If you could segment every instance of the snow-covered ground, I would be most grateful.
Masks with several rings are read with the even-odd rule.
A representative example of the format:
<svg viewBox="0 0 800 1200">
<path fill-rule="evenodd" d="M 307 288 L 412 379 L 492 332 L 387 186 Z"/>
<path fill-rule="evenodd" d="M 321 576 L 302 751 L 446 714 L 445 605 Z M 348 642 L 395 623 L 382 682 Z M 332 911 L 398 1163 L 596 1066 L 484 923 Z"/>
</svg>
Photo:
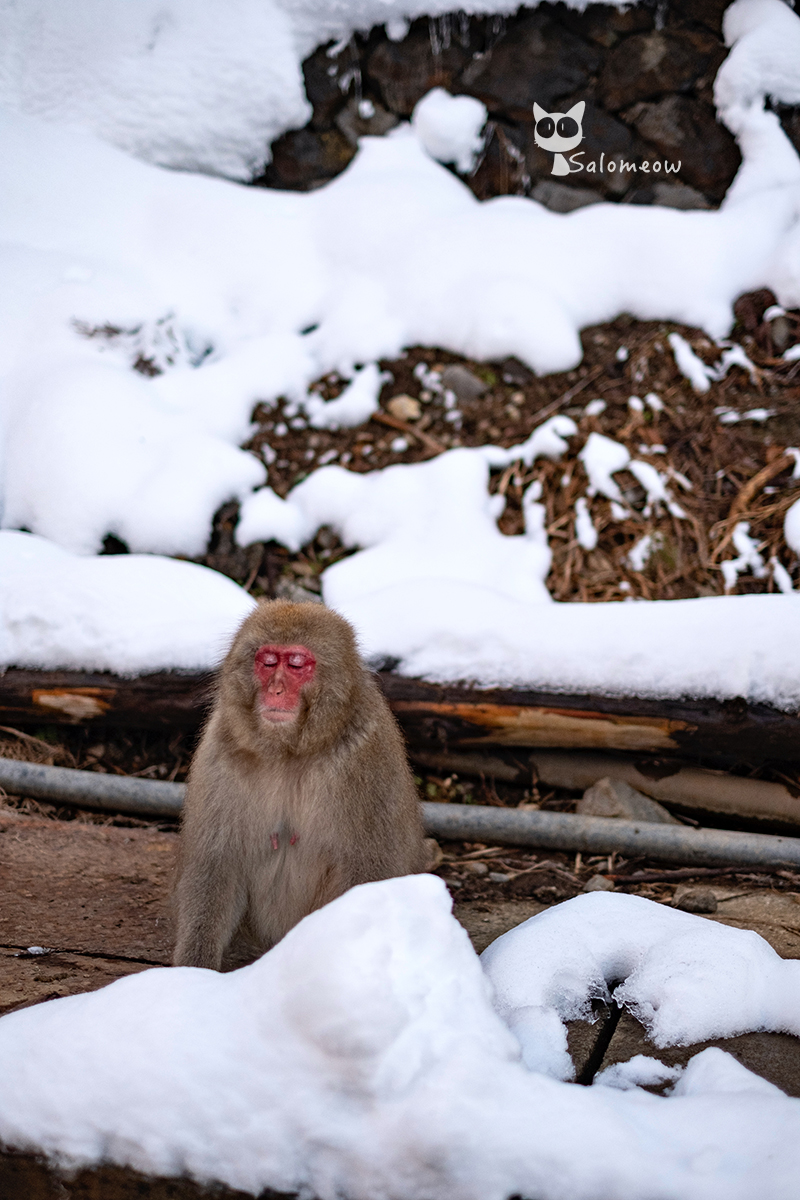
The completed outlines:
<svg viewBox="0 0 800 1200">
<path fill-rule="evenodd" d="M 564 215 L 517 196 L 481 202 L 434 158 L 467 162 L 479 115 L 439 93 L 387 138 L 366 138 L 344 174 L 311 194 L 281 193 L 152 165 L 155 161 L 241 176 L 262 150 L 265 133 L 305 119 L 304 100 L 287 82 L 302 56 L 321 40 L 382 19 L 396 24 L 421 9 L 373 4 L 239 5 L 238 41 L 218 34 L 217 6 L 141 5 L 102 24 L 89 0 L 72 9 L 68 38 L 58 4 L 6 7 L 0 135 L 4 183 L 0 198 L 0 523 L 6 531 L 26 530 L 69 553 L 70 590 L 60 608 L 42 587 L 52 549 L 33 537 L 22 554 L 18 533 L 0 533 L 0 664 L 141 670 L 216 663 L 248 598 L 197 583 L 185 601 L 198 607 L 198 622 L 179 620 L 165 639 L 161 590 L 142 555 L 201 555 L 213 513 L 225 499 L 242 500 L 241 542 L 273 536 L 293 546 L 325 522 L 361 552 L 323 577 L 325 598 L 352 617 L 368 653 L 400 659 L 399 670 L 445 679 L 508 680 L 552 688 L 734 695 L 794 705 L 798 691 L 784 666 L 799 638 L 794 596 L 738 597 L 648 605 L 552 605 L 543 586 L 549 557 L 536 490 L 528 494 L 526 536 L 502 537 L 486 473 L 510 454 L 495 448 L 449 451 L 434 462 L 361 475 L 323 468 L 283 501 L 264 486 L 264 464 L 243 449 L 254 404 L 287 395 L 312 427 L 363 420 L 376 400 L 379 359 L 421 342 L 481 357 L 516 355 L 540 372 L 576 365 L 581 327 L 625 312 L 699 325 L 719 339 L 728 331 L 737 294 L 769 284 L 784 305 L 800 304 L 800 160 L 763 98 L 797 101 L 800 21 L 781 0 L 736 0 L 724 19 L 732 49 L 715 84 L 720 113 L 739 139 L 744 163 L 719 212 L 598 204 Z M 539 430 L 536 452 L 556 456 L 566 442 L 597 470 L 579 513 L 582 539 L 592 539 L 592 494 L 614 497 L 613 461 L 627 462 L 656 504 L 680 509 L 679 485 L 617 444 L 580 446 L 567 418 Z M 136 556 L 124 570 L 138 637 L 121 642 L 116 660 L 95 556 L 108 532 L 124 540 Z M 309 382 L 334 368 L 354 380 L 344 399 L 328 404 L 308 394 Z M 254 91 L 240 84 L 267 41 L 272 48 Z M 143 355 L 164 372 L 150 379 L 130 368 Z M 212 157 L 227 147 L 241 165 L 196 157 L 201 144 Z M 787 522 L 787 545 L 797 552 L 796 513 Z M 691 649 L 675 655 L 677 624 Z"/>
<path fill-rule="evenodd" d="M 89 994 L 50 1001 L 0 1019 L 0 1141 L 45 1152 L 66 1166 L 108 1160 L 166 1176 L 184 1173 L 258 1193 L 264 1186 L 329 1200 L 402 1196 L 404 1200 L 502 1200 L 514 1194 L 550 1200 L 643 1200 L 793 1200 L 800 1170 L 800 1104 L 717 1048 L 699 1053 L 682 1071 L 641 1055 L 606 1072 L 591 1089 L 563 1081 L 572 1075 L 562 1020 L 587 1015 L 591 998 L 608 998 L 608 984 L 624 979 L 615 996 L 644 1022 L 658 1047 L 753 1030 L 799 1031 L 800 964 L 782 961 L 760 937 L 625 895 L 588 894 L 540 914 L 495 942 L 482 956 L 486 974 L 454 918 L 444 884 L 428 875 L 359 886 L 305 920 L 256 964 L 226 975 L 195 968 L 150 969 Z M 655 1097 L 638 1084 L 669 1081 L 669 1095 Z"/>
</svg>

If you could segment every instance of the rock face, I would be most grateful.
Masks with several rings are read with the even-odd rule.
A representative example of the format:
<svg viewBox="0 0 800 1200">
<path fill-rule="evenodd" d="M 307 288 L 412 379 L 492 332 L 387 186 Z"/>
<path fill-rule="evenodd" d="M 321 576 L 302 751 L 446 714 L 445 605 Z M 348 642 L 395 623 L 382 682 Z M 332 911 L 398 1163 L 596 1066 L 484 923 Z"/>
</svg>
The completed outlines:
<svg viewBox="0 0 800 1200">
<path fill-rule="evenodd" d="M 581 40 L 547 14 L 545 5 L 513 25 L 493 49 L 474 58 L 460 78 L 464 88 L 484 102 L 491 114 L 500 113 L 513 119 L 531 120 L 534 100 L 549 111 L 554 110 L 562 99 L 587 86 L 602 62 L 602 55 L 598 48 Z"/>
<path fill-rule="evenodd" d="M 650 99 L 670 92 L 681 93 L 688 92 L 709 67 L 713 57 L 711 45 L 705 52 L 698 47 L 696 38 L 685 32 L 655 32 L 638 34 L 624 40 L 608 56 L 598 81 L 598 100 L 607 109 L 616 112 L 637 101 Z M 714 39 L 702 39 L 708 43 Z"/>
<path fill-rule="evenodd" d="M 402 39 L 379 26 L 347 43 L 319 47 L 303 64 L 306 90 L 314 112 L 306 129 L 287 133 L 272 145 L 273 160 L 257 183 L 263 186 L 307 190 L 327 182 L 347 166 L 362 135 L 381 136 L 410 115 L 421 98 L 435 86 L 482 100 L 489 112 L 482 154 L 464 181 L 481 200 L 504 194 L 532 196 L 554 211 L 565 212 L 599 200 L 687 208 L 709 208 L 720 204 L 742 161 L 734 137 L 717 121 L 713 103 L 713 79 L 727 52 L 720 29 L 728 0 L 670 0 L 658 5 L 649 0 L 621 11 L 612 5 L 590 4 L 582 13 L 561 3 L 543 3 L 506 17 L 471 17 L 461 11 L 413 21 Z M 555 155 L 536 145 L 533 103 L 550 112 L 565 113 L 582 100 L 585 106 L 581 123 L 582 141 L 568 156 L 568 173 L 554 173 Z M 789 139 L 800 149 L 800 108 L 778 107 L 778 114 Z"/>
</svg>

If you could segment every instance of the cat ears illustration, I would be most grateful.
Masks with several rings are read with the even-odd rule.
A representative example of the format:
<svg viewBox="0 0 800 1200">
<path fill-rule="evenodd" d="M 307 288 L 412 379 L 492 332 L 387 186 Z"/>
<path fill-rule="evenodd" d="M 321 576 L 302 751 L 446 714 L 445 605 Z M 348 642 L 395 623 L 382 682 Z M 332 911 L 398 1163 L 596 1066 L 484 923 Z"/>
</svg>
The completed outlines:
<svg viewBox="0 0 800 1200">
<path fill-rule="evenodd" d="M 566 113 L 548 113 L 535 102 L 533 106 L 535 121 L 535 141 L 541 148 L 556 151 L 574 148 L 582 139 L 581 121 L 585 110 L 585 101 L 579 101 Z"/>
</svg>

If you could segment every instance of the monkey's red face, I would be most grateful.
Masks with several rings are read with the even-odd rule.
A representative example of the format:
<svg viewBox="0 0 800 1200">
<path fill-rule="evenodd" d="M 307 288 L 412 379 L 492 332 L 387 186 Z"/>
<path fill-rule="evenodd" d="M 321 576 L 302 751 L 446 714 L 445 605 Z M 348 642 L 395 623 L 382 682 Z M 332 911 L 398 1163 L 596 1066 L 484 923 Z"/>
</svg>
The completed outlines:
<svg viewBox="0 0 800 1200">
<path fill-rule="evenodd" d="M 316 659 L 309 649 L 303 645 L 277 645 L 262 645 L 255 654 L 254 672 L 261 689 L 260 698 L 262 715 L 268 722 L 286 722 L 294 720 L 299 710 L 302 688 L 314 678 L 316 667 Z"/>
</svg>

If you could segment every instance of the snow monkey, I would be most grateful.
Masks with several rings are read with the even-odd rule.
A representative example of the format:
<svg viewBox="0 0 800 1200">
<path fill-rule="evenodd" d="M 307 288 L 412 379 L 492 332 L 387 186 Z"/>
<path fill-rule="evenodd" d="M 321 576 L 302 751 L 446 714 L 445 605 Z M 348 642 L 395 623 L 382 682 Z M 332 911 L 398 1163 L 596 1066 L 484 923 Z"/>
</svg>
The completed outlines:
<svg viewBox="0 0 800 1200">
<path fill-rule="evenodd" d="M 541 149 L 555 154 L 551 175 L 567 175 L 571 173 L 563 154 L 578 147 L 583 138 L 582 121 L 586 102 L 580 101 L 566 113 L 547 113 L 535 102 L 533 106 L 535 121 L 534 138 L 535 144 Z"/>
<path fill-rule="evenodd" d="M 175 898 L 178 931 L 173 963 L 219 969 L 226 949 L 238 930 L 265 951 L 306 915 L 357 884 L 422 871 L 426 864 L 419 802 L 400 731 L 376 683 L 358 656 L 353 630 L 345 620 L 320 604 L 265 601 L 242 624 L 220 672 L 215 703 L 190 769 L 184 808 Z"/>
</svg>

